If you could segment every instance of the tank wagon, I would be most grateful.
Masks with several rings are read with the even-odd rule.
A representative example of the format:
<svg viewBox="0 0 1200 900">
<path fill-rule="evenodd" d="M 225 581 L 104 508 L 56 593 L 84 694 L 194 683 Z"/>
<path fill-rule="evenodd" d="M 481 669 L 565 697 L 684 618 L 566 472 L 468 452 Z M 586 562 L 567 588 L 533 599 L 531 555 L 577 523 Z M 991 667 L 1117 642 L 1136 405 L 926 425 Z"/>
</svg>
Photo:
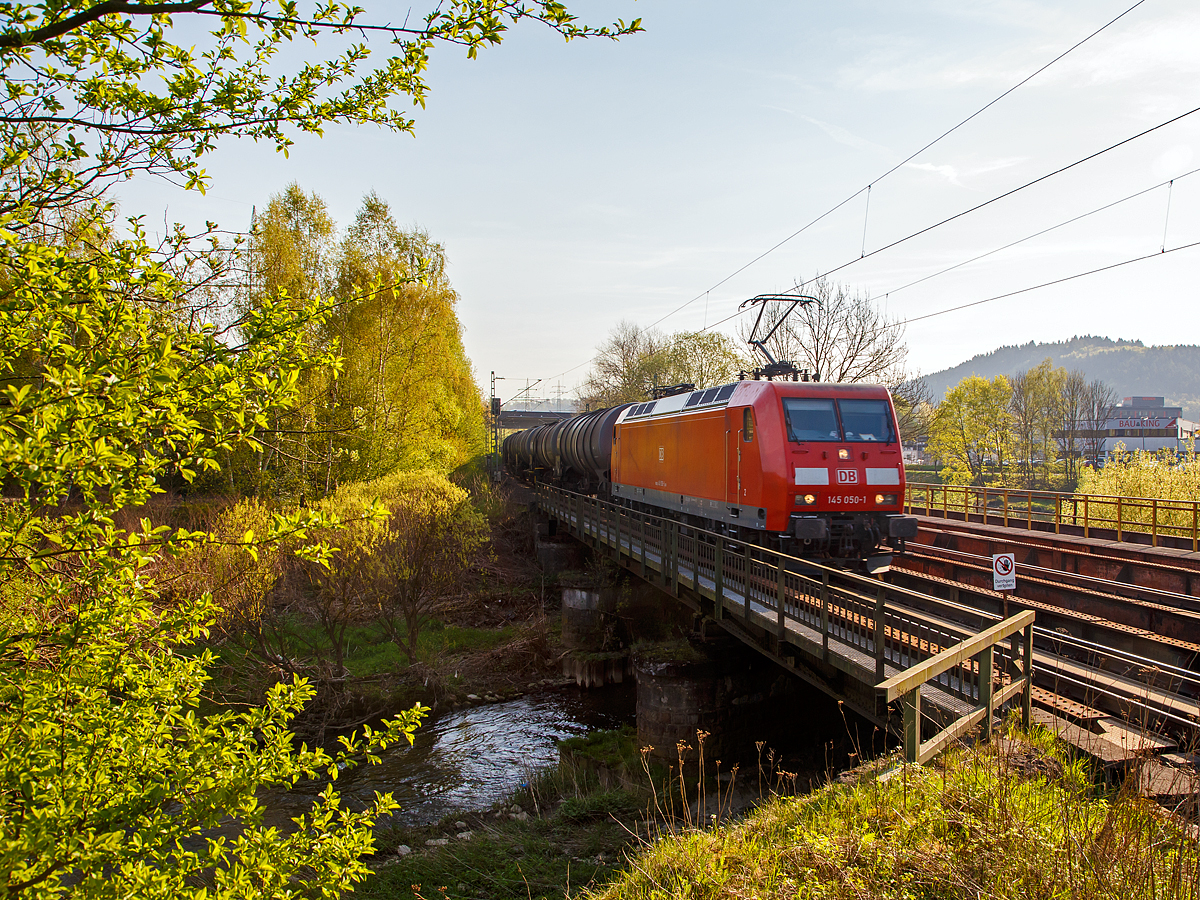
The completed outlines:
<svg viewBox="0 0 1200 900">
<path fill-rule="evenodd" d="M 903 550 L 905 539 L 916 536 L 917 519 L 902 515 L 906 477 L 893 404 L 886 388 L 878 386 L 749 380 L 639 403 L 609 408 L 514 434 L 506 439 L 502 449 L 506 470 L 517 478 L 562 486 L 800 556 L 821 557 L 880 571 L 889 564 L 891 549 Z"/>
</svg>

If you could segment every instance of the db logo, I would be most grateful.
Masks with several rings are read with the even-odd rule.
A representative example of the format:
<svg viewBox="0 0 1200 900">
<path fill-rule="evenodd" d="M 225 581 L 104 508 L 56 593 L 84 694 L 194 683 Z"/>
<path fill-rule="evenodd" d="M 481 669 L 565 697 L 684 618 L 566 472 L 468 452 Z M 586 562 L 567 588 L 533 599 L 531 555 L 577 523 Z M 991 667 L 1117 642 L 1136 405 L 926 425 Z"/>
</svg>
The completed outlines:
<svg viewBox="0 0 1200 900">
<path fill-rule="evenodd" d="M 858 480 L 857 471 L 852 469 L 837 469 L 837 484 L 857 484 Z"/>
</svg>

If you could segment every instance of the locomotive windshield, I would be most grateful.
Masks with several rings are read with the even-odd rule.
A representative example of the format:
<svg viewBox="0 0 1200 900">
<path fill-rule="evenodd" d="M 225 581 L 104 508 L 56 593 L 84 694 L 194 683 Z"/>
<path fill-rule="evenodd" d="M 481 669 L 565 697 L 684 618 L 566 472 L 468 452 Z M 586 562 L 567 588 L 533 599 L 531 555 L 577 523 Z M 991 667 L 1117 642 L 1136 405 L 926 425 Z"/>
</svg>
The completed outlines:
<svg viewBox="0 0 1200 900">
<path fill-rule="evenodd" d="M 834 400 L 785 397 L 783 403 L 790 441 L 840 441 L 840 431 L 834 408 Z"/>
<path fill-rule="evenodd" d="M 895 441 L 890 412 L 887 402 L 883 400 L 859 400 L 839 399 L 838 403 L 846 441 L 865 441 L 891 443 Z"/>
<path fill-rule="evenodd" d="M 862 400 L 840 399 L 836 401 L 829 399 L 799 398 L 785 397 L 783 402 L 789 440 L 794 442 L 811 441 L 835 441 L 892 443 L 896 440 L 888 403 L 884 400 Z"/>
</svg>

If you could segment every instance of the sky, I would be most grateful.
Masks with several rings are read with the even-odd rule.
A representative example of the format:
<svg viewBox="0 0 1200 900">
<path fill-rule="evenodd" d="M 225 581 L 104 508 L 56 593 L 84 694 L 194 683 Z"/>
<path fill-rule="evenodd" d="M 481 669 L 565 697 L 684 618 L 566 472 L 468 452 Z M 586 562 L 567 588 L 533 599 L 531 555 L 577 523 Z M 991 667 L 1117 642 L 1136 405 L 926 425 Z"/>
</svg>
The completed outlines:
<svg viewBox="0 0 1200 900">
<path fill-rule="evenodd" d="M 1200 6 L 1181 0 L 1144 0 L 1134 10 L 890 175 L 888 171 L 1134 4 L 1135 0 L 953 2 L 949 0 L 720 3 L 703 0 L 576 0 L 567 7 L 591 25 L 640 16 L 646 32 L 620 40 L 565 41 L 529 22 L 472 61 L 458 48 L 438 49 L 428 71 L 431 93 L 411 136 L 368 127 L 330 127 L 323 138 L 300 137 L 286 158 L 269 146 L 228 139 L 204 162 L 212 183 L 203 197 L 155 179 L 134 179 L 121 187 L 122 209 L 155 223 L 215 221 L 238 230 L 292 181 L 321 196 L 340 225 L 348 227 L 365 194 L 376 191 L 402 225 L 423 227 L 446 248 L 468 355 L 485 394 L 492 371 L 504 398 L 541 379 L 530 395 L 572 395 L 599 343 L 622 319 L 668 332 L 715 327 L 736 337 L 737 305 L 752 295 L 785 290 L 820 273 L 867 295 L 904 326 L 910 372 L 934 372 L 1006 344 L 1055 341 L 1090 334 L 1161 344 L 1200 344 L 1200 246 L 1200 176 L 1200 111 L 889 249 L 891 244 L 1200 106 Z M 366 5 L 366 20 L 395 21 L 398 11 Z M 1149 258 L 1083 277 L 1072 277 L 1139 257 Z"/>
</svg>

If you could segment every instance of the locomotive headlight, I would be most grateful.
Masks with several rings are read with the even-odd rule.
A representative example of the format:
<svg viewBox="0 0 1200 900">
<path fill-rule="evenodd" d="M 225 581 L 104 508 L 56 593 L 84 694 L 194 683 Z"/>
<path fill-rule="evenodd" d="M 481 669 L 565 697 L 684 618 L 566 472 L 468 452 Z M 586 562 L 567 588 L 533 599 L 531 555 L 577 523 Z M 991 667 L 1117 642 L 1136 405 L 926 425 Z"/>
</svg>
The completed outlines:
<svg viewBox="0 0 1200 900">
<path fill-rule="evenodd" d="M 804 494 L 806 495 L 796 497 L 796 505 L 812 505 L 816 503 L 817 499 L 816 495 L 811 494 Z"/>
<path fill-rule="evenodd" d="M 875 499 L 876 505 L 896 505 L 898 494 L 876 494 Z"/>
<path fill-rule="evenodd" d="M 850 455 L 848 449 L 843 448 L 838 450 L 838 456 L 839 460 L 848 460 Z"/>
</svg>

